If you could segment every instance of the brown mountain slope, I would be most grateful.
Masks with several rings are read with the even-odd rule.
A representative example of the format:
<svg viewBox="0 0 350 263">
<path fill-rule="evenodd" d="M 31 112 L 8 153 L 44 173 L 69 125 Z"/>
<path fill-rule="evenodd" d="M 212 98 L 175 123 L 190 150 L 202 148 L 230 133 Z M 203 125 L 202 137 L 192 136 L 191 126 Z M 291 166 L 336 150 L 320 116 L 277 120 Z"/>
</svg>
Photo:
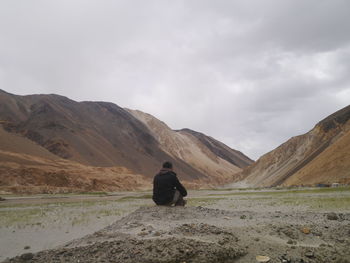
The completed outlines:
<svg viewBox="0 0 350 263">
<path fill-rule="evenodd" d="M 150 183 L 143 176 L 135 174 L 123 167 L 94 167 L 81 164 L 58 157 L 39 145 L 20 135 L 7 132 L 0 126 L 0 192 L 11 193 L 56 193 L 71 192 L 94 191 L 109 191 L 142 189 L 150 187 Z"/>
<path fill-rule="evenodd" d="M 114 104 L 102 102 L 83 102 L 79 103 L 58 95 L 43 95 L 17 96 L 3 93 L 0 97 L 2 108 L 0 112 L 0 119 L 5 122 L 7 131 L 20 133 L 44 147 L 54 154 L 63 158 L 94 166 L 121 166 L 126 167 L 135 172 L 151 177 L 159 167 L 159 163 L 168 159 L 174 162 L 179 169 L 188 179 L 204 176 L 187 164 L 179 160 L 175 160 L 161 150 L 158 143 L 150 134 L 144 124 L 139 121 L 126 111 Z"/>
<path fill-rule="evenodd" d="M 0 146 L 1 146 L 0 150 L 8 152 L 18 153 L 30 155 L 44 158 L 52 160 L 56 160 L 60 159 L 59 157 L 53 154 L 44 148 L 22 136 L 17 134 L 11 133 L 8 132 L 4 130 L 1 124 L 0 125 Z"/>
<path fill-rule="evenodd" d="M 350 182 L 350 155 L 349 146 L 350 106 L 349 106 L 331 115 L 319 123 L 308 133 L 292 138 L 274 150 L 264 155 L 254 164 L 244 170 L 240 175 L 240 185 L 252 186 L 305 185 L 314 185 L 319 183 L 342 182 Z"/>
<path fill-rule="evenodd" d="M 204 173 L 205 169 L 200 168 L 205 164 L 192 165 L 191 161 L 165 150 L 164 142 L 141 121 L 132 114 L 115 104 L 103 102 L 76 102 L 65 97 L 54 95 L 41 95 L 17 96 L 0 90 L 0 120 L 6 131 L 15 134 L 20 134 L 43 147 L 56 156 L 89 166 L 120 167 L 125 167 L 134 174 L 142 174 L 151 179 L 162 162 L 168 160 L 173 161 L 180 178 L 190 181 L 196 180 L 199 184 L 203 182 L 217 184 L 222 182 L 222 171 L 218 170 L 212 170 L 213 174 Z M 232 180 L 232 174 L 240 170 L 226 158 L 221 160 L 225 162 L 224 169 L 228 180 Z M 211 152 L 212 158 L 215 159 L 215 153 Z"/>
<path fill-rule="evenodd" d="M 197 170 L 206 175 L 209 180 L 214 179 L 213 181 L 224 183 L 232 180 L 234 174 L 240 171 L 244 167 L 254 162 L 241 153 L 230 148 L 214 139 L 197 132 L 186 129 L 178 131 L 171 130 L 167 125 L 149 114 L 135 110 L 127 110 L 131 113 L 148 127 L 152 134 L 160 143 L 162 150 L 166 152 L 174 158 L 182 160 L 188 163 Z"/>
<path fill-rule="evenodd" d="M 219 141 L 218 141 L 211 137 L 207 136 L 202 133 L 197 132 L 189 129 L 183 129 L 178 132 L 185 133 L 187 133 L 192 135 L 195 137 L 202 143 L 212 152 L 219 157 L 241 168 L 247 167 L 248 166 L 254 163 L 255 162 L 241 152 L 236 150 L 232 149 L 226 145 Z"/>
<path fill-rule="evenodd" d="M 146 180 L 143 176 L 134 174 L 129 170 L 123 167 L 96 167 L 84 165 L 71 161 L 59 158 L 55 159 L 48 159 L 31 155 L 4 151 L 0 150 L 0 193 L 60 193 L 71 192 L 94 191 L 136 190 L 150 188 L 150 182 Z"/>
<path fill-rule="evenodd" d="M 282 185 L 314 185 L 319 183 L 328 184 L 334 183 L 336 182 L 344 184 L 350 184 L 350 131 L 347 132 L 326 149 L 325 149 L 323 153 L 319 155 L 314 159 L 307 165 L 286 180 Z"/>
</svg>

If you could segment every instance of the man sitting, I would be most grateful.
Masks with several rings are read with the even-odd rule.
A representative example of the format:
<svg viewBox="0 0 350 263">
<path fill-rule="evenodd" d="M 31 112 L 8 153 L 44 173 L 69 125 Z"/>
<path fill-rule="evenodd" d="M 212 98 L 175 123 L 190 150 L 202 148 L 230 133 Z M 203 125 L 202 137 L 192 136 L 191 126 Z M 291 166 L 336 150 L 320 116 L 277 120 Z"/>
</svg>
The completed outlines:
<svg viewBox="0 0 350 263">
<path fill-rule="evenodd" d="M 187 196 L 187 192 L 185 188 L 179 181 L 176 174 L 172 169 L 172 163 L 168 162 L 164 162 L 162 167 L 163 167 L 157 175 L 155 175 L 153 183 L 153 195 L 152 199 L 157 205 L 161 205 L 172 206 L 172 205 L 179 206 L 185 206 L 186 202 L 183 197 Z"/>
</svg>

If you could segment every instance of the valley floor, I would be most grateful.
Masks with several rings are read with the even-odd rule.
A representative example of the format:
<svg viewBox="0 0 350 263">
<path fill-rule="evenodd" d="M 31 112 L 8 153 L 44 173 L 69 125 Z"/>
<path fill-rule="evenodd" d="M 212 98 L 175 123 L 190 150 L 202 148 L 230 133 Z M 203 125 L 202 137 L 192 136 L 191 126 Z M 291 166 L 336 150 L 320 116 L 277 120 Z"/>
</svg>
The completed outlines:
<svg viewBox="0 0 350 263">
<path fill-rule="evenodd" d="M 189 191 L 188 206 L 184 208 L 155 207 L 152 201 L 150 192 L 128 192 L 111 194 L 101 193 L 93 193 L 82 195 L 45 195 L 21 197 L 17 196 L 3 196 L 6 200 L 0 202 L 0 261 L 7 262 L 176 262 L 256 262 L 256 255 L 269 256 L 271 262 L 350 262 L 350 187 L 337 188 L 245 190 L 231 189 Z"/>
</svg>

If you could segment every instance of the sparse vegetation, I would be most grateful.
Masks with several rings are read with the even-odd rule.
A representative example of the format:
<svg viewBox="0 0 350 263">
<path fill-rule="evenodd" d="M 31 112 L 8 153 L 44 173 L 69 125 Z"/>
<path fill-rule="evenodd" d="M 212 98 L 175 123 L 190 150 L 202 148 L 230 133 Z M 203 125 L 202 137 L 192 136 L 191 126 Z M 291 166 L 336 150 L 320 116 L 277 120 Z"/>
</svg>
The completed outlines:
<svg viewBox="0 0 350 263">
<path fill-rule="evenodd" d="M 28 208 L 30 209 L 12 210 L 8 210 L 0 211 L 0 226 L 4 226 L 6 227 L 14 225 L 25 225 L 37 220 L 40 218 L 45 217 L 47 211 L 43 211 L 43 209 L 39 208 Z"/>
<path fill-rule="evenodd" d="M 349 208 L 350 206 L 350 196 L 340 196 L 338 197 L 318 197 L 296 198 L 284 198 L 281 200 L 279 200 L 280 203 L 291 206 L 300 205 L 308 207 L 311 209 L 316 210 L 327 210 L 342 209 Z"/>
<path fill-rule="evenodd" d="M 350 192 L 342 190 L 337 193 L 337 191 L 318 191 L 316 188 L 315 192 L 303 191 L 305 192 L 296 194 L 294 192 L 290 193 L 282 192 L 278 194 L 269 192 L 264 192 L 261 196 L 261 193 L 255 193 L 257 194 L 249 193 L 248 195 L 234 194 L 230 193 L 226 195 L 219 195 L 222 197 L 232 200 L 232 202 L 240 202 L 245 201 L 249 207 L 251 203 L 264 205 L 269 206 L 296 206 L 305 207 L 309 209 L 316 210 L 330 210 L 345 209 L 350 207 Z M 230 207 L 235 207 L 233 203 Z M 333 193 L 332 196 L 328 194 Z"/>
<path fill-rule="evenodd" d="M 20 204 L 0 203 L 0 227 L 19 226 L 33 225 L 40 226 L 50 221 L 54 222 L 60 218 L 67 222 L 72 225 L 77 225 L 87 223 L 91 220 L 95 220 L 99 218 L 123 215 L 129 209 L 121 208 L 125 206 L 138 208 L 141 205 L 153 204 L 151 200 L 152 196 L 148 191 L 141 195 L 128 195 L 112 200 L 95 199 L 91 200 L 84 200 L 73 202 L 68 200 L 63 202 L 55 202 L 54 199 L 48 203 L 34 203 L 29 205 L 25 203 Z M 350 207 L 350 187 L 340 187 L 336 188 L 294 189 L 293 190 L 267 191 L 249 191 L 229 192 L 217 194 L 212 192 L 206 196 L 188 198 L 188 206 L 213 206 L 221 200 L 232 200 L 231 208 L 236 208 L 235 201 L 246 202 L 249 208 L 251 203 L 259 203 L 270 206 L 279 206 L 283 205 L 292 206 L 303 206 L 315 210 L 320 210 L 325 209 L 329 210 L 336 209 L 344 209 Z M 101 192 L 85 193 L 91 195 L 107 195 L 107 193 Z M 334 193 L 329 196 L 328 193 Z"/>
<path fill-rule="evenodd" d="M 231 192 L 219 194 L 209 194 L 209 196 L 221 196 L 248 195 L 274 195 L 295 194 L 311 194 L 324 193 L 345 192 L 350 192 L 350 186 L 343 186 L 345 187 L 327 188 L 317 188 L 299 189 L 301 188 L 291 190 L 287 190 L 284 188 L 280 190 L 267 191 L 263 190 L 259 191 L 253 191 L 235 192 Z"/>
<path fill-rule="evenodd" d="M 150 194 L 144 194 L 146 195 L 136 196 L 126 196 L 119 199 L 118 201 L 127 201 L 132 200 L 143 199 L 147 199 L 151 200 L 152 199 L 152 195 Z"/>
<path fill-rule="evenodd" d="M 14 226 L 18 227 L 31 226 L 36 226 L 64 221 L 69 225 L 75 226 L 87 223 L 94 220 L 106 217 L 110 217 L 121 216 L 132 208 L 136 208 L 140 206 L 140 202 L 150 199 L 150 194 L 139 196 L 127 196 L 113 200 L 103 200 L 98 199 L 77 201 L 73 202 L 70 200 L 58 202 L 53 201 L 48 203 L 34 203 L 29 205 L 26 203 L 17 204 L 7 203 L 0 203 L 0 227 L 9 227 Z"/>
<path fill-rule="evenodd" d="M 82 192 L 78 194 L 85 195 L 90 195 L 105 196 L 109 194 L 106 192 Z"/>
</svg>

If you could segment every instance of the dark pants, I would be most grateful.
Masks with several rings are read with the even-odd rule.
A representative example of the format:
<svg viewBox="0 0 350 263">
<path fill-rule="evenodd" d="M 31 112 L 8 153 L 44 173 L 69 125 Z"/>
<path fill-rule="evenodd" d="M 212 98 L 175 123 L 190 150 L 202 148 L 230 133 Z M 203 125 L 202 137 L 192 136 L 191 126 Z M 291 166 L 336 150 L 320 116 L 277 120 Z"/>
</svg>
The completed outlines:
<svg viewBox="0 0 350 263">
<path fill-rule="evenodd" d="M 172 202 L 169 203 L 168 206 L 173 206 L 171 205 L 180 206 L 185 206 L 186 202 L 187 201 L 183 199 L 183 197 L 177 189 L 174 194 L 174 196 Z"/>
</svg>

